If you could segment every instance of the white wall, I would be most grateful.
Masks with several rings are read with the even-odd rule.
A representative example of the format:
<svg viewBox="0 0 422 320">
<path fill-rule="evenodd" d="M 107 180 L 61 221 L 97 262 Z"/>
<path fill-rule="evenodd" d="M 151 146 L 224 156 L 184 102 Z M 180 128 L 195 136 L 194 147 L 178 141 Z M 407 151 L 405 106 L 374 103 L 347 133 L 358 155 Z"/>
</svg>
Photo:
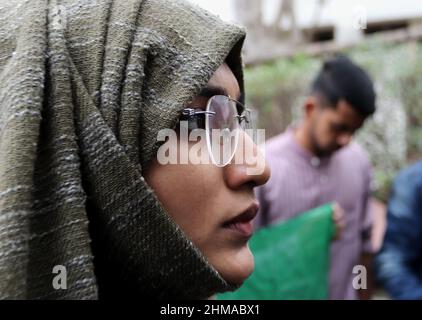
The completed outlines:
<svg viewBox="0 0 422 320">
<path fill-rule="evenodd" d="M 422 0 L 368 0 L 364 1 L 360 0 L 326 0 L 326 6 L 322 13 L 321 20 L 322 24 L 335 24 L 339 20 L 352 20 L 356 9 L 363 6 L 366 10 L 369 23 L 370 22 L 386 20 L 403 19 L 422 17 Z M 235 16 L 234 9 L 231 4 L 231 0 L 188 0 L 198 4 L 203 7 L 227 20 L 234 20 Z M 317 0 L 296 0 L 298 19 L 299 23 L 303 28 L 312 24 Z M 264 4 L 265 20 L 269 22 L 275 18 L 276 9 L 280 3 L 280 0 L 264 0 Z"/>
<path fill-rule="evenodd" d="M 320 12 L 316 11 L 318 0 L 295 0 L 297 18 L 297 22 L 300 28 L 312 27 L 316 25 L 325 26 L 333 26 L 335 31 L 335 41 L 340 44 L 355 43 L 359 41 L 363 36 L 362 27 L 366 23 L 392 20 L 407 19 L 411 19 L 422 17 L 422 0 L 369 0 L 365 1 L 357 0 L 325 0 L 325 5 Z M 188 0 L 196 3 L 214 13 L 219 15 L 223 19 L 227 21 L 235 21 L 236 17 L 232 0 Z M 276 17 L 277 12 L 282 0 L 263 0 L 263 16 L 265 24 L 272 24 Z"/>
<path fill-rule="evenodd" d="M 187 0 L 194 3 L 195 3 L 204 8 L 217 15 L 221 18 L 226 21 L 235 21 L 235 17 L 234 12 L 232 6 L 231 0 Z"/>
</svg>

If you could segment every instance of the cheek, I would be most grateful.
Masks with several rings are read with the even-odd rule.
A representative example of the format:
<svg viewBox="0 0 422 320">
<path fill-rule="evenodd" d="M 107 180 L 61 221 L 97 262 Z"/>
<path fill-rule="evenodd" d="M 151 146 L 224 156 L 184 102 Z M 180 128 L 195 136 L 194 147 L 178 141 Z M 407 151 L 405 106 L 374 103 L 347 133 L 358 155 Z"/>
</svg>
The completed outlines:
<svg viewBox="0 0 422 320">
<path fill-rule="evenodd" d="M 217 197 L 220 184 L 218 179 L 219 175 L 216 171 L 220 169 L 210 165 L 171 165 L 161 166 L 156 163 L 146 172 L 145 177 L 146 181 L 154 191 L 166 211 L 190 239 L 194 243 L 201 249 L 211 236 L 216 224 L 217 216 L 214 211 L 218 208 L 214 202 Z"/>
<path fill-rule="evenodd" d="M 320 120 L 317 124 L 318 130 L 318 140 L 321 144 L 325 145 L 333 143 L 332 142 L 335 138 L 335 136 L 332 131 L 331 128 L 329 119 L 323 117 L 322 116 Z"/>
<path fill-rule="evenodd" d="M 313 128 L 312 132 L 313 140 L 319 145 L 320 145 L 324 144 L 327 135 L 325 131 L 325 126 L 323 122 L 322 121 L 322 117 L 317 117 L 319 118 L 315 118 L 313 124 Z"/>
</svg>

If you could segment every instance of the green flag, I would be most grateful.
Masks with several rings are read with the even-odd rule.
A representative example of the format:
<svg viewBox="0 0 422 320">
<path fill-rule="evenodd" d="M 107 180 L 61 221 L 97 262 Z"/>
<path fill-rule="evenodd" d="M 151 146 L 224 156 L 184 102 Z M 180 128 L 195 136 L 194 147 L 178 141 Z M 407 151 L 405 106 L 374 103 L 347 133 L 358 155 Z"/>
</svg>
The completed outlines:
<svg viewBox="0 0 422 320">
<path fill-rule="evenodd" d="M 327 204 L 276 225 L 258 230 L 249 243 L 255 258 L 255 269 L 253 273 L 237 291 L 217 295 L 217 300 L 252 299 L 263 300 L 268 299 L 297 300 L 308 299 L 327 299 L 328 293 L 329 249 L 334 230 L 332 215 L 332 204 Z"/>
</svg>

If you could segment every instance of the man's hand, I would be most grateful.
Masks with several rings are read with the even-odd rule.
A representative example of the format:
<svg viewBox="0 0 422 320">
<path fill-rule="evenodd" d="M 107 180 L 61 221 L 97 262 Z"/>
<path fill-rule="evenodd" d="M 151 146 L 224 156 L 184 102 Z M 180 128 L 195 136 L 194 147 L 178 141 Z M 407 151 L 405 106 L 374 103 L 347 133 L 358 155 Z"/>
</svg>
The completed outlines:
<svg viewBox="0 0 422 320">
<path fill-rule="evenodd" d="M 344 211 L 340 206 L 338 203 L 334 203 L 333 206 L 333 212 L 332 216 L 334 224 L 335 224 L 335 232 L 333 238 L 333 240 L 339 240 L 341 237 L 345 228 L 345 224 L 344 217 L 345 216 Z"/>
</svg>

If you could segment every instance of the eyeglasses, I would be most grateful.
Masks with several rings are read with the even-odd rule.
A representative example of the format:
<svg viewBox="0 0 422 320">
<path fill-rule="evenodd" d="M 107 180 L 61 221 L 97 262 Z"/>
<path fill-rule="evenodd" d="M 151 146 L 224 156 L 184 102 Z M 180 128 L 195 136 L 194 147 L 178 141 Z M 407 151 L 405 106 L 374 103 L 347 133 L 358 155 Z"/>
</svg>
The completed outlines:
<svg viewBox="0 0 422 320">
<path fill-rule="evenodd" d="M 216 166 L 223 167 L 230 163 L 234 156 L 237 148 L 241 130 L 252 129 L 253 127 L 251 119 L 251 110 L 245 108 L 242 103 L 227 96 L 221 95 L 215 95 L 208 100 L 206 110 L 195 108 L 186 108 L 182 110 L 182 115 L 180 120 L 188 121 L 188 130 L 205 129 L 208 150 L 212 161 Z"/>
</svg>

